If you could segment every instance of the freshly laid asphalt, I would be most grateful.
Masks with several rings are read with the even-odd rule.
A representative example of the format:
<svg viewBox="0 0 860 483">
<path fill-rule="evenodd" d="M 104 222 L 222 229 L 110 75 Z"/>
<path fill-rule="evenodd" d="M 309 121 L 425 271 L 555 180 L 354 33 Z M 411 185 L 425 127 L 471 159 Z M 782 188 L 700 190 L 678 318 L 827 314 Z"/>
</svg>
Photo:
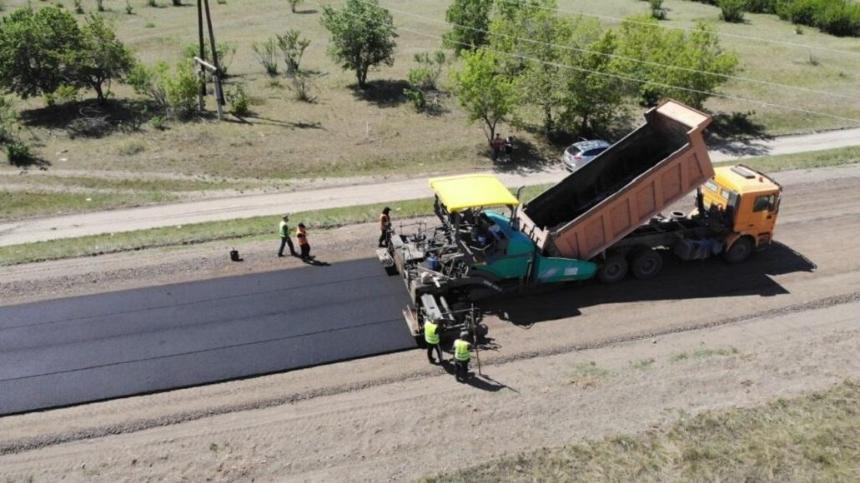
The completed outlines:
<svg viewBox="0 0 860 483">
<path fill-rule="evenodd" d="M 265 273 L 47 301 L 0 308 L 0 414 L 17 413 L 264 374 L 416 347 L 400 314 L 408 299 L 400 277 L 388 277 L 374 258 L 322 266 L 313 266 Z"/>
</svg>

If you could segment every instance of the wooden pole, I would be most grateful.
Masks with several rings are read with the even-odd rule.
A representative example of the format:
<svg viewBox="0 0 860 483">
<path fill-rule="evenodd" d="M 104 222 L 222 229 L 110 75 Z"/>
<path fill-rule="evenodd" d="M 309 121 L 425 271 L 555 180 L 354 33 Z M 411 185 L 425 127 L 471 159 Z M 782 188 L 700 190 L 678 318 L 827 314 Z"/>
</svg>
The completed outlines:
<svg viewBox="0 0 860 483">
<path fill-rule="evenodd" d="M 222 72 L 220 68 L 216 44 L 209 5 L 209 0 L 203 0 L 206 15 L 206 19 L 209 35 L 210 47 L 212 54 L 212 62 L 216 69 L 215 77 L 216 99 L 216 104 L 218 107 L 218 114 L 220 120 L 224 112 L 223 111 L 222 107 L 225 102 L 223 94 L 223 90 L 220 85 Z"/>
<path fill-rule="evenodd" d="M 205 51 L 203 25 L 203 15 L 202 0 L 197 0 L 198 33 L 198 41 L 199 45 L 198 54 L 200 59 L 205 59 Z M 205 108 L 205 97 L 207 93 L 206 85 L 205 70 L 202 65 L 198 65 L 199 93 L 198 98 L 199 110 L 202 112 Z"/>
</svg>

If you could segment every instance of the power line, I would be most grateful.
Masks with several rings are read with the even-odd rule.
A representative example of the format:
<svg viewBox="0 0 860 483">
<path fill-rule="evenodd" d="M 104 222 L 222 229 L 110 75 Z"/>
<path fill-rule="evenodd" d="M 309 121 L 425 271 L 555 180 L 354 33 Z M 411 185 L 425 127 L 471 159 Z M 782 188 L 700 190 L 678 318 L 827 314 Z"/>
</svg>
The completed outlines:
<svg viewBox="0 0 860 483">
<path fill-rule="evenodd" d="M 671 89 L 745 102 L 750 102 L 765 106 L 779 108 L 791 111 L 832 118 L 837 120 L 846 121 L 860 125 L 860 119 L 849 118 L 826 113 L 772 103 L 755 99 L 729 95 L 710 91 L 706 91 L 641 79 L 628 76 L 597 71 L 554 62 L 550 62 L 519 54 L 513 54 L 492 49 L 485 47 L 481 48 L 498 54 L 523 60 L 529 60 L 543 64 L 572 70 L 580 72 L 588 73 L 645 84 L 650 84 Z M 411 33 L 441 40 L 441 36 L 399 27 L 399 29 Z M 463 42 L 455 42 L 465 46 L 471 45 Z"/>
<path fill-rule="evenodd" d="M 597 71 L 559 63 L 549 62 L 519 54 L 512 54 L 484 47 L 482 48 L 498 54 L 523 60 L 531 60 L 546 65 L 592 74 L 645 84 L 652 84 L 657 86 L 710 96 L 745 102 L 749 102 L 765 106 L 772 107 L 805 114 L 816 115 L 849 122 L 860 125 L 860 119 L 849 118 L 822 112 L 767 102 L 756 99 L 717 93 L 712 91 L 706 91 L 668 84 L 646 80 L 628 76 Z M 441 36 L 398 26 L 399 30 L 439 40 L 445 40 Z M 472 45 L 464 42 L 454 42 L 468 47 Z M 315 0 L 310 0 L 322 9 L 324 7 Z M 360 16 L 347 12 L 351 16 L 360 18 Z"/>
<path fill-rule="evenodd" d="M 827 51 L 835 53 L 855 55 L 860 57 L 860 52 L 805 44 L 794 42 L 770 39 L 759 37 L 724 32 L 720 32 L 719 35 L 723 36 L 768 43 L 779 44 L 807 49 Z M 643 25 L 655 25 L 651 22 L 639 21 L 634 19 L 617 17 L 590 13 L 579 10 L 559 9 L 557 11 L 574 15 L 611 20 L 619 23 L 626 22 Z M 689 27 L 674 26 L 657 23 L 656 26 L 661 28 L 688 31 L 694 31 Z M 513 0 L 497 0 L 508 4 L 512 4 Z M 534 8 L 553 10 L 548 7 L 543 7 L 535 5 Z"/>
<path fill-rule="evenodd" d="M 662 67 L 684 71 L 704 74 L 729 79 L 769 86 L 786 88 L 803 92 L 847 99 L 860 102 L 860 98 L 846 95 L 763 80 L 708 71 L 644 60 L 627 56 L 570 46 L 549 42 L 535 40 L 530 38 L 514 36 L 441 20 L 389 7 L 385 7 L 390 10 L 404 15 L 437 23 L 441 23 L 491 35 L 505 37 L 515 40 L 519 40 L 535 44 L 551 46 L 566 50 L 600 55 L 605 57 L 626 60 L 642 64 Z"/>
</svg>

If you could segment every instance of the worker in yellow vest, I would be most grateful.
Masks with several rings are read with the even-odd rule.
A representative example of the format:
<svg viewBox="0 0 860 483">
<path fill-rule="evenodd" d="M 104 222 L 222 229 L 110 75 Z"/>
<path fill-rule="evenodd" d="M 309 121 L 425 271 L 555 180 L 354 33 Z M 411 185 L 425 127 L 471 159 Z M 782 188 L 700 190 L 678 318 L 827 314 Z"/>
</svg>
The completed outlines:
<svg viewBox="0 0 860 483">
<path fill-rule="evenodd" d="M 423 328 L 425 342 L 427 346 L 427 356 L 430 363 L 435 365 L 437 363 L 434 359 L 433 354 L 435 350 L 438 357 L 438 365 L 443 363 L 443 356 L 440 344 L 440 333 L 443 329 L 442 324 L 442 319 L 438 317 L 434 317 L 433 319 L 425 322 Z"/>
<path fill-rule="evenodd" d="M 454 355 L 456 380 L 459 382 L 465 382 L 468 376 L 468 369 L 470 358 L 471 343 L 468 341 L 469 337 L 469 333 L 466 331 L 462 331 L 458 339 L 454 341 L 453 347 L 454 351 Z"/>
</svg>

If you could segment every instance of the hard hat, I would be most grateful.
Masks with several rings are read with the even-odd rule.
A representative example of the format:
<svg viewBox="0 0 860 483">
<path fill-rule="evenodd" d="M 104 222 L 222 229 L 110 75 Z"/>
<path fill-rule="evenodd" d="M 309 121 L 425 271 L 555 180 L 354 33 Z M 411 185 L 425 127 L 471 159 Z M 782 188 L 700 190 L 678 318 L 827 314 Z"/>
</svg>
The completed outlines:
<svg viewBox="0 0 860 483">
<path fill-rule="evenodd" d="M 465 339 L 466 338 L 469 336 L 469 332 L 464 330 L 465 331 L 461 331 L 459 336 L 461 339 Z"/>
</svg>

